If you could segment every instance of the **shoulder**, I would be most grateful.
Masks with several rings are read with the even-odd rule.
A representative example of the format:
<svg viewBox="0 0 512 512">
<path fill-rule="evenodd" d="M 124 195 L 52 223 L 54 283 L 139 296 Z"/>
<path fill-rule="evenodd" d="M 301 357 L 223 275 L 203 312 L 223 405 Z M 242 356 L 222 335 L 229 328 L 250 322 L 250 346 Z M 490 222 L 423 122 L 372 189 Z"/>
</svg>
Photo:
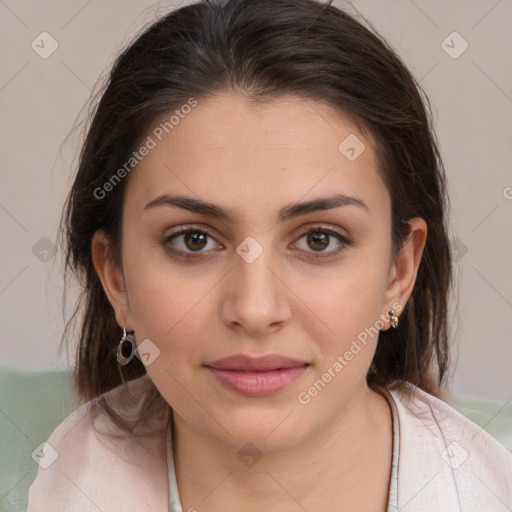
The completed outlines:
<svg viewBox="0 0 512 512">
<path fill-rule="evenodd" d="M 512 454 L 481 427 L 474 423 L 445 402 L 407 382 L 403 389 L 390 392 L 398 409 L 400 437 L 399 462 L 399 503 L 409 503 L 407 510 L 481 510 L 482 505 L 493 511 L 510 510 L 512 506 Z"/>
<path fill-rule="evenodd" d="M 74 510 L 107 512 L 116 510 L 131 511 L 144 509 L 167 510 L 167 466 L 164 429 L 154 435 L 145 435 L 143 430 L 134 428 L 131 434 L 114 424 L 98 406 L 100 396 L 80 407 L 65 419 L 50 435 L 43 450 L 44 457 L 48 462 L 40 464 L 37 475 L 29 490 L 27 512 L 54 512 Z M 103 398 L 122 404 L 128 415 L 136 412 L 148 387 L 148 377 L 144 376 L 105 394 Z M 159 420 L 163 429 L 165 420 Z M 130 397 L 128 404 L 127 390 Z"/>
</svg>

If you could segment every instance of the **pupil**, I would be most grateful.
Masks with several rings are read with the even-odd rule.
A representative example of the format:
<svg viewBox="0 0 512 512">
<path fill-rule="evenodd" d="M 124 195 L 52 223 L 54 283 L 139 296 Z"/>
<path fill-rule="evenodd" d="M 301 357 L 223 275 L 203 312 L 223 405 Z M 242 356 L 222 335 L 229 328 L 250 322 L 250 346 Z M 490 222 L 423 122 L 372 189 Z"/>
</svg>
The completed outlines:
<svg viewBox="0 0 512 512">
<path fill-rule="evenodd" d="M 189 249 L 194 250 L 199 250 L 203 248 L 206 244 L 206 235 L 202 233 L 194 233 L 185 233 L 185 243 Z M 197 245 L 194 244 L 199 244 L 199 248 Z M 192 241 L 192 244 L 188 243 Z"/>
<path fill-rule="evenodd" d="M 323 250 L 324 249 L 328 246 L 328 235 L 325 233 L 311 233 L 308 237 L 308 242 L 313 249 Z M 314 245 L 318 245 L 319 243 L 319 247 L 314 247 Z"/>
</svg>

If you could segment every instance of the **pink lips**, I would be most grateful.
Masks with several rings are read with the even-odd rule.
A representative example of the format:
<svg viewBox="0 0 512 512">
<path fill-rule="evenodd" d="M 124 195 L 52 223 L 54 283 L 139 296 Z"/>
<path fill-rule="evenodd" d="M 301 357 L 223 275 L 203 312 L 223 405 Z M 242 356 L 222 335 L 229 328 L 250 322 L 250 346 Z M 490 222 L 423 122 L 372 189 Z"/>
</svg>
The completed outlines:
<svg viewBox="0 0 512 512">
<path fill-rule="evenodd" d="M 226 388 L 246 396 L 263 396 L 276 393 L 295 380 L 306 370 L 308 363 L 273 354 L 257 358 L 244 355 L 236 355 L 220 359 L 205 366 Z"/>
</svg>

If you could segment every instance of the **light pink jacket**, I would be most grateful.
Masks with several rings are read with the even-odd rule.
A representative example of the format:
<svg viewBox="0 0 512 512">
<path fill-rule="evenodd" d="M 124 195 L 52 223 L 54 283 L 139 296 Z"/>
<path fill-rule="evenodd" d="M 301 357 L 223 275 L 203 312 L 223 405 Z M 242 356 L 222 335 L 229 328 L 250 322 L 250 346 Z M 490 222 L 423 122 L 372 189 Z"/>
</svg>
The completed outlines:
<svg viewBox="0 0 512 512">
<path fill-rule="evenodd" d="M 442 401 L 409 384 L 411 397 L 400 391 L 390 391 L 396 405 L 399 421 L 398 508 L 399 512 L 512 512 L 512 454 L 485 431 Z M 169 497 L 165 433 L 149 438 L 122 437 L 116 438 L 98 435 L 93 426 L 111 435 L 124 434 L 93 407 L 97 399 L 83 405 L 62 422 L 50 436 L 48 442 L 58 455 L 54 462 L 45 469 L 41 463 L 36 478 L 29 490 L 28 512 L 168 512 Z M 149 382 L 145 376 L 129 383 L 130 389 L 141 392 Z M 45 449 L 45 456 L 50 462 L 55 453 Z M 120 386 L 108 394 L 119 393 Z M 164 429 L 164 418 L 160 423 Z"/>
</svg>

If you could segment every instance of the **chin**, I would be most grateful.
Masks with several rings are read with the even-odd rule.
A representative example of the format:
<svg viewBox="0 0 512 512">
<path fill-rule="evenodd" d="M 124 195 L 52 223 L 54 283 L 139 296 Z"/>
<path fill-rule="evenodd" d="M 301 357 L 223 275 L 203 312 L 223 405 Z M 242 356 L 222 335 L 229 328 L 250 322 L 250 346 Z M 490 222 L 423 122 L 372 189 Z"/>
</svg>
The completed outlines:
<svg viewBox="0 0 512 512">
<path fill-rule="evenodd" d="M 307 427 L 304 421 L 298 420 L 297 415 L 293 413 L 293 407 L 286 408 L 282 407 L 274 410 L 266 410 L 262 407 L 254 408 L 238 409 L 231 408 L 231 413 L 218 415 L 222 418 L 221 424 L 226 430 L 215 424 L 209 424 L 215 431 L 214 436 L 223 444 L 238 452 L 244 446 L 248 444 L 253 445 L 261 452 L 277 451 L 288 448 L 298 443 L 306 434 Z"/>
</svg>

